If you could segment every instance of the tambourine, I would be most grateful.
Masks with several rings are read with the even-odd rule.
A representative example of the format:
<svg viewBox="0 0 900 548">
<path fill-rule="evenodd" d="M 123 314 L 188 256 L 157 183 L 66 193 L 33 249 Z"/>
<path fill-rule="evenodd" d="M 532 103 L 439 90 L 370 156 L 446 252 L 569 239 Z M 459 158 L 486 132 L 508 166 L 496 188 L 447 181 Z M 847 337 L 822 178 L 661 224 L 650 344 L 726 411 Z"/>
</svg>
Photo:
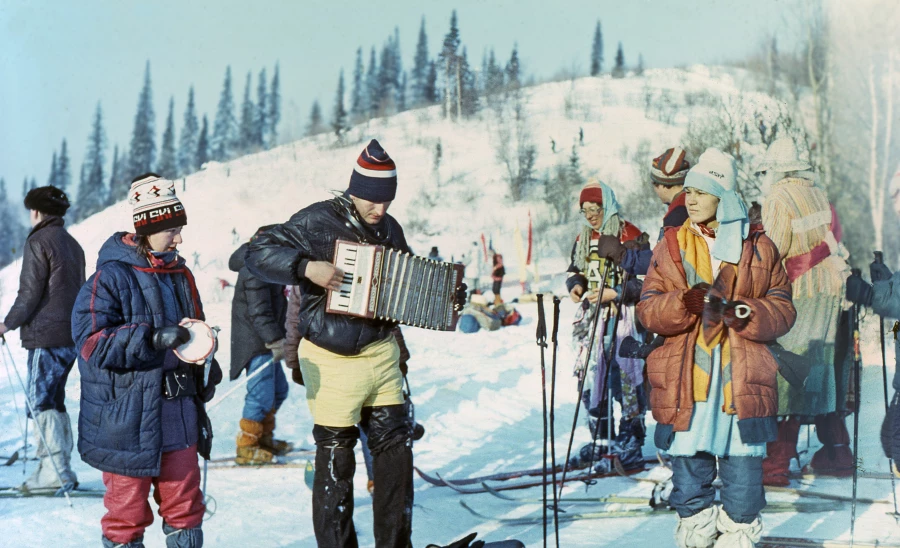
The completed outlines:
<svg viewBox="0 0 900 548">
<path fill-rule="evenodd" d="M 216 334 L 214 329 L 203 321 L 195 319 L 186 319 L 178 324 L 188 329 L 191 338 L 185 343 L 174 349 L 174 354 L 181 360 L 188 363 L 204 363 L 210 355 L 214 353 L 216 349 Z"/>
</svg>

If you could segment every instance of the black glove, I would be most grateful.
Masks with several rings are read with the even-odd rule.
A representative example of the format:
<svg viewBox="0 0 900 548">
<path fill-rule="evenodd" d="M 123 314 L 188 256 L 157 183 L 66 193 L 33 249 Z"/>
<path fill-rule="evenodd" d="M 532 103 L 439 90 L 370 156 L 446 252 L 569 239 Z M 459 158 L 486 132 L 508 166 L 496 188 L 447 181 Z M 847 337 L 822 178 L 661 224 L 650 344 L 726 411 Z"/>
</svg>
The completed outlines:
<svg viewBox="0 0 900 548">
<path fill-rule="evenodd" d="M 888 280 L 892 277 L 892 273 L 888 267 L 882 263 L 878 262 L 872 262 L 870 265 L 870 277 L 873 283 Z"/>
<path fill-rule="evenodd" d="M 468 296 L 468 286 L 463 281 L 457 289 L 455 295 L 456 300 L 455 305 L 455 310 L 461 310 L 466 305 Z"/>
<path fill-rule="evenodd" d="M 639 358 L 640 356 L 642 344 L 633 337 L 632 336 L 628 336 L 619 343 L 619 356 L 625 358 Z"/>
<path fill-rule="evenodd" d="M 601 235 L 598 242 L 597 252 L 600 257 L 610 259 L 617 265 L 621 263 L 626 253 L 626 247 L 620 242 L 618 237 L 607 235 Z"/>
<path fill-rule="evenodd" d="M 846 299 L 856 304 L 867 306 L 871 306 L 873 295 L 873 289 L 871 285 L 864 281 L 860 275 L 856 274 L 852 274 L 847 280 L 846 289 Z"/>
<path fill-rule="evenodd" d="M 304 381 L 301 370 L 299 368 L 291 369 L 291 377 L 293 382 L 299 385 L 304 385 Z"/>
<path fill-rule="evenodd" d="M 405 361 L 400 361 L 399 364 L 399 368 L 403 376 L 406 377 L 408 373 L 408 363 Z"/>
<path fill-rule="evenodd" d="M 207 403 L 213 399 L 216 391 L 216 385 L 220 383 L 223 378 L 223 373 L 219 364 L 215 358 L 213 358 L 210 367 L 209 377 L 206 386 L 204 386 L 198 391 L 201 399 L 205 403 Z M 200 376 L 198 386 L 203 380 L 204 367 L 197 365 L 196 368 Z"/>
<path fill-rule="evenodd" d="M 152 334 L 151 343 L 155 350 L 159 351 L 173 349 L 181 345 L 190 340 L 190 331 L 183 326 L 177 325 L 155 329 Z"/>
</svg>

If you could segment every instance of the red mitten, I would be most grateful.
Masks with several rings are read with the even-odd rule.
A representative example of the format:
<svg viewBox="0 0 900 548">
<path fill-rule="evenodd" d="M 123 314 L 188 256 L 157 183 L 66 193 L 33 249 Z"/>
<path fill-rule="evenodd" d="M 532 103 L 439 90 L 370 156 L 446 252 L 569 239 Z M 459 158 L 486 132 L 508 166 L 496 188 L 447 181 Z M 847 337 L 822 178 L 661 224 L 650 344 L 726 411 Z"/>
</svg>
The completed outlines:
<svg viewBox="0 0 900 548">
<path fill-rule="evenodd" d="M 694 286 L 683 294 L 682 299 L 686 309 L 694 315 L 702 315 L 705 304 L 705 298 L 710 286 L 706 283 L 701 283 Z"/>
</svg>

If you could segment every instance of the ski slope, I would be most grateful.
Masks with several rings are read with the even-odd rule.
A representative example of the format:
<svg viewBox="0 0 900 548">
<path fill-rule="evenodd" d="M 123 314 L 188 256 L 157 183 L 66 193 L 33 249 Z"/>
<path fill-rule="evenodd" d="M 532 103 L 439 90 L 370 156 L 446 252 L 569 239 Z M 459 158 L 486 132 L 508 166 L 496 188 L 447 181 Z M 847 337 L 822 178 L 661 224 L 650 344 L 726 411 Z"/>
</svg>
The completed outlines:
<svg viewBox="0 0 900 548">
<path fill-rule="evenodd" d="M 189 218 L 181 251 L 194 270 L 210 323 L 222 327 L 219 362 L 229 364 L 230 294 L 219 282 L 236 280 L 226 265 L 230 253 L 260 225 L 283 221 L 306 204 L 329 197 L 327 189 L 343 190 L 361 146 L 376 137 L 396 161 L 399 174 L 398 196 L 390 211 L 404 225 L 412 247 L 424 255 L 435 244 L 446 259 L 459 258 L 483 233 L 506 258 L 508 283 L 518 279 L 514 234 L 516 226 L 525 231 L 529 210 L 537 219 L 548 211 L 540 199 L 510 204 L 502 165 L 496 160 L 496 121 L 486 112 L 482 119 L 451 124 L 436 107 L 402 114 L 351 129 L 341 147 L 329 135 L 309 138 L 223 164 L 212 163 L 177 185 Z M 418 419 L 426 428 L 426 436 L 415 445 L 415 465 L 451 478 L 540 466 L 542 451 L 542 405 L 540 355 L 535 340 L 536 304 L 523 302 L 521 325 L 471 335 L 403 329 L 412 354 L 409 377 Z M 772 101 L 748 92 L 742 74 L 703 66 L 681 71 L 648 71 L 643 78 L 616 80 L 591 78 L 546 84 L 525 90 L 530 130 L 538 149 L 538 171 L 565 163 L 581 127 L 585 142 L 578 149 L 584 172 L 609 180 L 621 200 L 639 184 L 622 150 L 646 138 L 655 154 L 678 141 L 690 116 L 701 113 L 685 103 L 685 94 L 702 90 L 715 95 Z M 204 525 L 207 546 L 315 547 L 311 521 L 311 493 L 303 482 L 303 468 L 210 469 L 207 492 L 215 501 L 214 513 Z M 483 513 L 504 518 L 541 515 L 541 504 L 513 504 L 485 494 L 462 495 L 417 479 L 413 529 L 414 545 L 446 544 L 476 530 L 485 541 L 518 538 L 528 546 L 542 545 L 542 525 L 516 526 L 478 519 L 459 506 L 460 499 Z M 74 499 L 72 509 L 61 499 L 0 499 L 0 546 L 98 546 L 101 518 L 105 511 L 101 499 Z M 671 547 L 676 518 L 669 516 L 568 522 L 560 525 L 561 546 Z M 884 411 L 876 319 L 868 317 L 864 331 L 860 467 L 868 471 L 888 471 L 877 437 Z M 558 454 L 562 460 L 577 398 L 570 341 L 574 304 L 564 298 L 560 319 L 556 425 Z M 813 514 L 769 514 L 764 517 L 767 535 L 849 539 L 850 504 L 838 510 Z M 21 447 L 25 398 L 10 362 L 0 370 L 0 456 Z M 85 249 L 90 275 L 101 243 L 114 231 L 131 229 L 130 210 L 123 202 L 69 228 Z M 277 436 L 312 448 L 311 423 L 302 388 L 292 384 L 290 395 L 278 415 Z M 241 390 L 211 412 L 215 433 L 213 456 L 232 456 L 243 402 Z M 568 246 L 534 234 L 542 278 L 531 287 L 545 293 L 564 293 L 561 273 L 567 261 L 558 250 Z M 858 506 L 856 538 L 900 542 L 900 530 L 884 505 Z M 361 546 L 373 546 L 371 507 L 360 453 L 355 482 L 355 520 Z M 669 90 L 681 113 L 669 124 L 646 118 L 642 101 L 646 87 Z M 590 487 L 587 495 L 649 496 L 651 484 L 609 477 Z M 9 309 L 15 297 L 20 263 L 0 271 L 0 314 Z M 101 473 L 81 462 L 76 453 L 72 464 L 84 488 L 102 488 Z M 861 479 L 859 496 L 880 499 L 891 497 L 890 481 Z M 76 367 L 67 386 L 67 406 L 77 426 L 80 378 Z M 810 488 L 849 496 L 850 479 L 815 481 Z M 24 479 L 22 463 L 0 468 L 0 485 L 17 485 Z M 7 336 L 18 372 L 24 376 L 26 356 L 15 331 Z M 159 516 L 144 536 L 147 546 L 164 546 Z M 584 496 L 585 484 L 569 484 L 562 496 Z M 443 153 L 439 170 L 434 170 L 434 148 L 439 139 Z M 540 488 L 508 493 L 514 496 L 540 497 Z M 593 511 L 599 506 L 563 504 L 569 511 Z M 588 430 L 579 424 L 575 447 L 587 440 Z M 645 455 L 654 456 L 651 418 Z M 503 292 L 508 301 L 519 291 L 514 283 Z M 658 227 L 631 218 L 652 235 Z M 893 374 L 894 352 L 888 350 L 889 375 Z M 550 153 L 550 138 L 557 141 L 557 153 Z M 810 452 L 820 446 L 812 433 Z M 567 116 L 566 104 L 580 106 Z M 770 500 L 792 500 L 781 493 Z M 802 428 L 800 450 L 807 446 Z"/>
</svg>

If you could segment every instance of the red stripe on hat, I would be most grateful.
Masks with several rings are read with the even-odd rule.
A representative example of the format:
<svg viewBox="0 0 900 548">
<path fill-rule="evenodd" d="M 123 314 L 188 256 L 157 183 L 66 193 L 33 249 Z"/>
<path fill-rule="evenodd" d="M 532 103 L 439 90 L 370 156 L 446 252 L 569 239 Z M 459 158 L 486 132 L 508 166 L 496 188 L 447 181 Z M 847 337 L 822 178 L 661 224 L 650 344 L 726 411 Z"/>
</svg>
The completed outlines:
<svg viewBox="0 0 900 548">
<path fill-rule="evenodd" d="M 378 171 L 388 171 L 395 170 L 396 168 L 393 162 L 390 158 L 387 159 L 385 164 L 374 164 L 370 163 L 361 156 L 358 159 L 358 165 L 366 169 Z"/>
</svg>

